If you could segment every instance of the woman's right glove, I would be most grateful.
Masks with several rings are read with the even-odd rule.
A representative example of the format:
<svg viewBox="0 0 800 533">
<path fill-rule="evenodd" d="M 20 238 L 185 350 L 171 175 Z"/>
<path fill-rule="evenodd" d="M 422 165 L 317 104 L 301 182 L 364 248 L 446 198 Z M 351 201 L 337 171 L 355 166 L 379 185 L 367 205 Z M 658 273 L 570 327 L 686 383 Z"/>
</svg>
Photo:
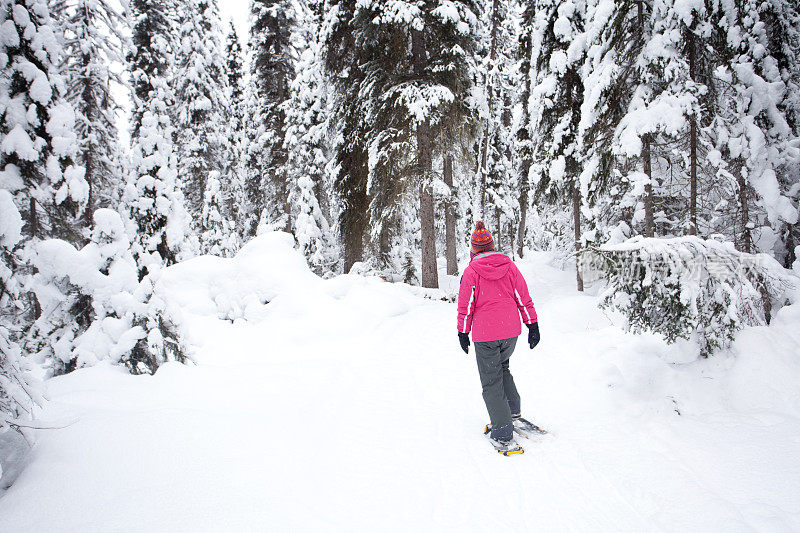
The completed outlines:
<svg viewBox="0 0 800 533">
<path fill-rule="evenodd" d="M 458 332 L 458 336 L 460 345 L 464 352 L 468 354 L 469 352 L 470 341 L 469 336 L 467 333 Z"/>
<path fill-rule="evenodd" d="M 527 325 L 529 329 L 528 342 L 532 350 L 539 342 L 540 340 L 540 334 L 538 326 L 538 322 L 534 322 Z"/>
</svg>

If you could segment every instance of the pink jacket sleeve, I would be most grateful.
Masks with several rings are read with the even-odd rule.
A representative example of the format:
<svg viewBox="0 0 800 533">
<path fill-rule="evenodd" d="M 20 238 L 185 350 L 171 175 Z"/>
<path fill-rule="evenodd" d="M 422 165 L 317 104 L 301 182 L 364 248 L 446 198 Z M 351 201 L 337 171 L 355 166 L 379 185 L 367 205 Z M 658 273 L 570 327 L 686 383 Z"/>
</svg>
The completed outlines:
<svg viewBox="0 0 800 533">
<path fill-rule="evenodd" d="M 538 321 L 537 315 L 524 277 L 517 267 L 513 264 L 514 274 L 514 286 L 516 302 L 522 319 L 525 324 L 533 323 Z"/>
<path fill-rule="evenodd" d="M 457 328 L 459 332 L 465 333 L 469 333 L 471 330 L 475 306 L 475 300 L 477 289 L 477 276 L 471 268 L 467 268 L 464 273 L 461 279 L 457 305 L 458 313 L 458 321 Z"/>
</svg>

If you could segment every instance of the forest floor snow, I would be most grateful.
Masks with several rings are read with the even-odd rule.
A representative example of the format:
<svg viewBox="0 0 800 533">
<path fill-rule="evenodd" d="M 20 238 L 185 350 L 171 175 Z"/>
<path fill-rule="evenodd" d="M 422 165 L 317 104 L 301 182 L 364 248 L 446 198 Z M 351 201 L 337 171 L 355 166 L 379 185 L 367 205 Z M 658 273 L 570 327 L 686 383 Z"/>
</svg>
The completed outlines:
<svg viewBox="0 0 800 533">
<path fill-rule="evenodd" d="M 574 291 L 574 273 L 551 268 L 546 254 L 536 252 L 518 263 L 528 282 L 540 320 L 542 341 L 532 352 L 521 338 L 510 365 L 523 399 L 523 415 L 555 434 L 539 441 L 522 441 L 526 454 L 503 458 L 481 436 L 486 417 L 472 348 L 468 357 L 460 350 L 455 333 L 456 309 L 453 303 L 423 298 L 405 286 L 357 276 L 341 276 L 324 281 L 311 274 L 284 234 L 270 234 L 254 239 L 235 259 L 201 257 L 167 269 L 160 287 L 181 311 L 197 365 L 164 364 L 154 376 L 131 376 L 122 368 L 103 364 L 49 380 L 41 423 L 65 427 L 40 431 L 21 474 L 0 499 L 0 532 L 171 531 L 798 531 L 800 522 L 800 309 L 784 307 L 770 326 L 743 330 L 730 352 L 703 361 L 686 342 L 668 346 L 655 336 L 626 334 L 596 307 L 597 297 Z M 458 279 L 442 278 L 451 291 Z"/>
</svg>

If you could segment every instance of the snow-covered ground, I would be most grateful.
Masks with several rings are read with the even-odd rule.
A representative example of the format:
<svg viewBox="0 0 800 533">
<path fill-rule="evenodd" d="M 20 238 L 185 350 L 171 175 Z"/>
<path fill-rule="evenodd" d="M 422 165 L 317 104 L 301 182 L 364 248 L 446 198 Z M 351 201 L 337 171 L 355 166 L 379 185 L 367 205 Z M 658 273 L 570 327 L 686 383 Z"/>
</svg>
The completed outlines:
<svg viewBox="0 0 800 533">
<path fill-rule="evenodd" d="M 523 399 L 523 414 L 555 434 L 538 442 L 522 441 L 526 454 L 507 458 L 495 453 L 481 434 L 487 420 L 472 350 L 467 357 L 457 346 L 455 304 L 423 297 L 407 287 L 353 275 L 324 281 L 312 275 L 281 233 L 255 238 L 233 261 L 204 256 L 167 269 L 161 288 L 181 309 L 195 352 L 196 365 L 166 364 L 153 376 L 130 376 L 124 369 L 101 364 L 47 382 L 48 403 L 40 422 L 61 429 L 42 429 L 21 475 L 0 500 L 0 532 L 113 531 L 799 531 L 800 520 L 800 308 L 784 307 L 770 326 L 741 331 L 731 354 L 695 361 L 686 343 L 669 347 L 655 337 L 627 335 L 596 307 L 596 297 L 574 291 L 574 274 L 549 267 L 543 253 L 518 262 L 530 286 L 540 320 L 543 341 L 533 352 L 521 341 L 510 363 Z"/>
</svg>

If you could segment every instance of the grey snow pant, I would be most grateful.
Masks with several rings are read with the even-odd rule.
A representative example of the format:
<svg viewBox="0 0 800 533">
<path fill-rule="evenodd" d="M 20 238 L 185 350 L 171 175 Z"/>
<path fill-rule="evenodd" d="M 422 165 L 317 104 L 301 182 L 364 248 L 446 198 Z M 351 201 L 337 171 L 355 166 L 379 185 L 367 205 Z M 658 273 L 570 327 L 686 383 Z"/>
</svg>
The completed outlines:
<svg viewBox="0 0 800 533">
<path fill-rule="evenodd" d="M 483 392 L 483 397 L 489 414 L 492 427 L 492 437 L 501 440 L 508 440 L 513 436 L 512 415 L 520 415 L 521 400 L 509 369 L 509 359 L 514 350 L 517 340 L 517 336 L 507 339 L 474 343 L 479 374 Z"/>
</svg>

